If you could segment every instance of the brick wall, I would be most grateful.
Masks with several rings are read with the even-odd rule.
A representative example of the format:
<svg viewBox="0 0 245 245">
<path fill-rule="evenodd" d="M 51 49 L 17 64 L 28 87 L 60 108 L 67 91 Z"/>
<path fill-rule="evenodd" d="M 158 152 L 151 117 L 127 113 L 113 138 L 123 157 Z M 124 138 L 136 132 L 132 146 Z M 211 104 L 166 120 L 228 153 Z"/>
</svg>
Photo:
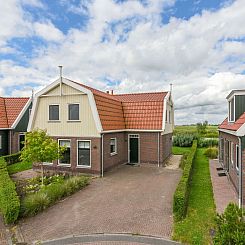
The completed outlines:
<svg viewBox="0 0 245 245">
<path fill-rule="evenodd" d="M 15 132 L 11 130 L 10 132 L 9 130 L 9 139 L 10 137 L 9 144 L 9 150 L 10 148 L 9 154 L 13 154 L 19 152 L 19 134 L 20 134 L 19 132 Z"/>
<path fill-rule="evenodd" d="M 48 165 L 44 165 L 44 169 L 46 170 L 50 170 L 58 172 L 79 172 L 95 174 L 100 174 L 101 172 L 101 158 L 100 154 L 101 150 L 101 138 L 80 137 L 54 137 L 55 140 L 62 139 L 70 139 L 71 141 L 70 158 L 71 166 L 64 166 L 58 165 L 58 161 L 56 159 L 52 164 Z M 91 168 L 87 168 L 77 167 L 77 141 L 79 140 L 91 140 Z M 35 166 L 35 168 L 39 168 L 41 167 Z"/>
<path fill-rule="evenodd" d="M 159 142 L 161 142 L 160 146 L 161 152 L 160 162 L 163 163 L 164 163 L 164 162 L 172 153 L 172 133 L 170 134 L 162 135 L 161 137 L 161 141 Z"/>
<path fill-rule="evenodd" d="M 103 139 L 104 144 L 103 145 L 104 168 L 104 171 L 108 170 L 117 165 L 124 163 L 126 163 L 128 159 L 127 150 L 127 138 L 125 133 L 123 132 L 119 133 L 110 133 L 104 134 Z M 112 138 L 116 138 L 117 144 L 117 153 L 115 154 L 111 154 L 110 151 L 110 139 Z"/>
</svg>

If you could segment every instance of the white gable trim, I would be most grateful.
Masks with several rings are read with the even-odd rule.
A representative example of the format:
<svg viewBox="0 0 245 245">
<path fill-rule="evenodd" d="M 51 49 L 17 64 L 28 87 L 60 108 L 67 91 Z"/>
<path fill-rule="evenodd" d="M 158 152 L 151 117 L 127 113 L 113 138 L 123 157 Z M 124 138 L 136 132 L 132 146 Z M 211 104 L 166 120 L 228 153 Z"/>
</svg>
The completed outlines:
<svg viewBox="0 0 245 245">
<path fill-rule="evenodd" d="M 169 91 L 165 97 L 164 96 L 163 107 L 163 112 L 162 125 L 162 129 L 164 132 L 166 125 L 166 120 L 164 119 L 166 119 L 167 101 L 168 101 L 170 97 L 170 93 Z"/>
<path fill-rule="evenodd" d="M 236 134 L 237 132 L 237 136 L 241 137 L 245 136 L 245 123 L 237 130 Z"/>
<path fill-rule="evenodd" d="M 14 129 L 18 124 L 21 119 L 30 105 L 32 101 L 32 99 L 30 98 L 22 109 L 20 113 L 14 122 L 11 127 L 11 129 Z"/>
<path fill-rule="evenodd" d="M 90 90 L 85 88 L 74 82 L 65 78 L 62 78 L 62 83 L 74 88 L 88 95 L 89 103 L 91 107 L 93 117 L 95 121 L 96 127 L 99 133 L 103 130 L 96 105 L 93 94 Z M 36 94 L 34 99 L 32 112 L 31 114 L 30 121 L 28 127 L 28 131 L 31 131 L 33 126 L 33 121 L 35 117 L 37 106 L 39 98 L 39 97 L 48 92 L 58 85 L 60 84 L 60 79 L 58 79 L 46 87 Z"/>
</svg>

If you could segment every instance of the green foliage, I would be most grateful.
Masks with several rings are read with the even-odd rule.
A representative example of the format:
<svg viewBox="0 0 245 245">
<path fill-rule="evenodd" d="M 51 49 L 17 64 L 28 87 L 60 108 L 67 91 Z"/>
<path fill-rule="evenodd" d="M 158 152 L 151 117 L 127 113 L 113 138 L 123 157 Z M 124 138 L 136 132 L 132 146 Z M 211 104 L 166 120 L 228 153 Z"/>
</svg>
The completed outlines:
<svg viewBox="0 0 245 245">
<path fill-rule="evenodd" d="M 14 154 L 3 156 L 3 158 L 7 164 L 8 165 L 14 164 L 20 162 L 20 159 L 21 153 L 19 152 Z"/>
<path fill-rule="evenodd" d="M 204 121 L 203 123 L 197 123 L 197 126 L 196 124 L 198 134 L 201 134 L 199 135 L 204 134 L 207 132 L 208 121 Z"/>
<path fill-rule="evenodd" d="M 202 148 L 203 147 L 211 147 L 218 146 L 219 139 L 217 138 L 199 138 L 198 141 L 198 147 Z"/>
<path fill-rule="evenodd" d="M 67 148 L 63 147 L 60 147 L 57 142 L 48 135 L 47 135 L 46 131 L 39 129 L 34 130 L 34 131 L 26 133 L 26 136 L 25 145 L 21 152 L 21 160 L 25 162 L 35 162 L 40 163 L 47 162 L 51 162 L 56 159 L 60 158 L 62 154 L 65 150 Z"/>
<path fill-rule="evenodd" d="M 197 135 L 193 134 L 180 134 L 173 137 L 173 146 L 186 147 L 191 147 L 194 140 L 197 139 Z"/>
<path fill-rule="evenodd" d="M 32 168 L 32 163 L 30 162 L 20 162 L 7 166 L 8 171 L 10 175 L 20 172 L 27 170 Z"/>
<path fill-rule="evenodd" d="M 207 149 L 206 149 L 204 153 L 208 158 L 213 159 L 217 159 L 218 155 L 218 149 L 216 147 L 212 147 Z"/>
<path fill-rule="evenodd" d="M 39 191 L 33 194 L 28 195 L 22 200 L 21 205 L 21 216 L 25 217 L 26 216 L 31 216 L 35 215 L 41 211 L 52 205 L 59 200 L 74 193 L 89 184 L 89 177 L 83 176 L 75 176 L 70 178 L 63 181 L 58 181 L 42 187 Z"/>
<path fill-rule="evenodd" d="M 173 146 L 172 149 L 172 153 L 175 155 L 182 155 L 186 153 L 190 152 L 191 148 L 192 147 L 181 147 Z"/>
<path fill-rule="evenodd" d="M 20 202 L 16 192 L 16 188 L 15 185 L 9 176 L 6 166 L 6 161 L 2 158 L 0 158 L 0 212 L 3 214 L 4 220 L 7 224 L 14 223 L 17 219 L 19 214 L 20 206 Z"/>
<path fill-rule="evenodd" d="M 184 166 L 183 174 L 175 192 L 174 196 L 173 209 L 175 220 L 180 220 L 184 218 L 185 217 L 188 203 L 189 193 L 189 184 L 191 179 L 193 162 L 196 152 L 197 146 L 197 142 L 195 139 L 192 146 L 190 151 L 181 164 L 183 168 Z"/>
<path fill-rule="evenodd" d="M 211 240 L 210 231 L 214 226 L 215 212 L 215 208 L 213 196 L 212 185 L 210 175 L 209 166 L 209 162 L 208 158 L 204 155 L 205 149 L 197 149 L 196 155 L 193 163 L 192 178 L 190 184 L 190 190 L 188 203 L 187 212 L 185 219 L 178 221 L 174 220 L 174 228 L 173 239 L 180 241 L 184 244 L 196 244 L 200 245 L 205 244 L 212 244 Z"/>
<path fill-rule="evenodd" d="M 219 215 L 218 213 L 216 219 L 216 224 L 217 228 L 215 236 L 213 240 L 215 245 L 216 244 L 225 244 L 240 245 L 245 244 L 245 217 L 243 213 L 243 210 L 239 208 L 236 204 L 232 203 L 230 203 L 225 210 L 223 214 Z"/>
</svg>

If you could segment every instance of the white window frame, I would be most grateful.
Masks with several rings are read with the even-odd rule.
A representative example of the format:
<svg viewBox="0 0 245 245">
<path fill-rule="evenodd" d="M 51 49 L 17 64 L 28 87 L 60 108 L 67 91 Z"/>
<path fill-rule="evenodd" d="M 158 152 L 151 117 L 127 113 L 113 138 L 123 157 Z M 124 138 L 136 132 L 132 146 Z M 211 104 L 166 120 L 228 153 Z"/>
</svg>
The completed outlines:
<svg viewBox="0 0 245 245">
<path fill-rule="evenodd" d="M 228 102 L 228 122 L 235 122 L 235 96 L 233 96 Z M 233 108 L 234 106 L 233 111 L 233 118 L 231 118 L 231 101 L 234 100 L 234 103 Z"/>
<path fill-rule="evenodd" d="M 60 122 L 60 104 L 49 104 L 48 107 L 48 121 L 51 122 Z M 49 118 L 50 112 L 49 114 L 50 110 L 50 106 L 58 106 L 59 110 L 59 119 L 57 120 L 53 120 Z"/>
<path fill-rule="evenodd" d="M 117 154 L 117 139 L 115 136 L 114 138 L 110 138 L 110 155 L 112 156 Z M 115 151 L 113 152 L 111 152 L 111 140 L 115 140 Z"/>
<path fill-rule="evenodd" d="M 91 168 L 92 156 L 92 151 L 91 147 L 92 149 L 91 145 L 92 147 L 91 140 L 77 140 L 77 165 L 76 163 L 77 166 L 75 167 L 80 168 Z M 78 162 L 78 151 L 79 147 L 78 149 L 79 143 L 80 142 L 89 142 L 90 144 L 90 165 L 89 166 L 87 165 L 79 165 Z"/>
<path fill-rule="evenodd" d="M 230 142 L 230 160 L 233 167 L 234 165 L 234 143 L 232 142 Z"/>
<path fill-rule="evenodd" d="M 60 163 L 60 159 L 58 159 L 58 166 L 70 167 L 71 165 L 71 139 L 58 139 L 58 144 L 60 147 L 60 141 L 70 141 L 70 164 L 62 163 Z"/>
<path fill-rule="evenodd" d="M 0 135 L 0 149 L 2 149 L 2 135 Z"/>
<path fill-rule="evenodd" d="M 239 167 L 240 155 L 240 150 L 238 145 L 236 145 L 236 167 L 237 171 L 239 171 Z"/>
<path fill-rule="evenodd" d="M 67 121 L 70 122 L 80 122 L 80 103 L 70 103 L 67 105 L 68 111 L 68 117 Z M 79 110 L 78 111 L 79 114 L 78 117 L 79 115 L 78 119 L 72 120 L 73 119 L 69 119 L 69 106 L 72 105 L 78 105 L 79 106 Z"/>
</svg>

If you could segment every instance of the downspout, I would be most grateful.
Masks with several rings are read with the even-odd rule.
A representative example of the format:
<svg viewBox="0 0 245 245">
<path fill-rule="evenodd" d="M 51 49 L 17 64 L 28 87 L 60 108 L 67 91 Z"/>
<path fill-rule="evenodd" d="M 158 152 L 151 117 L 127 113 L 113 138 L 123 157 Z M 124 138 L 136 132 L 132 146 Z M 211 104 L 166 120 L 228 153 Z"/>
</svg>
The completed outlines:
<svg viewBox="0 0 245 245">
<path fill-rule="evenodd" d="M 11 156 L 12 152 L 12 132 L 10 129 L 9 134 L 9 153 Z"/>
<path fill-rule="evenodd" d="M 160 133 L 158 133 L 158 167 L 160 167 Z"/>
<path fill-rule="evenodd" d="M 103 154 L 104 146 L 103 148 L 104 140 L 104 134 L 101 134 L 101 177 L 104 177 L 104 152 Z"/>
<path fill-rule="evenodd" d="M 239 138 L 239 199 L 238 197 L 239 201 L 239 208 L 242 208 L 243 202 L 242 184 L 242 148 L 241 139 L 239 136 L 238 140 Z"/>
</svg>

